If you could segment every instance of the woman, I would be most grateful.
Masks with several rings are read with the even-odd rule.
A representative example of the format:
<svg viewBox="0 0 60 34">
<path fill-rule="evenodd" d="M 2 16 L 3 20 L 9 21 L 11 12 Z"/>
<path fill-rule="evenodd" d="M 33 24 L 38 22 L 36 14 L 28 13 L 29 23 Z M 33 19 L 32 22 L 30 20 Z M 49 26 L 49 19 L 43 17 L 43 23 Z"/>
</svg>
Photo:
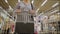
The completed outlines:
<svg viewBox="0 0 60 34">
<path fill-rule="evenodd" d="M 33 33 L 34 32 L 34 21 L 32 20 L 31 16 L 33 16 L 35 14 L 34 9 L 33 10 L 31 5 L 30 0 L 23 0 L 22 2 L 20 2 L 17 5 L 16 9 L 15 9 L 15 12 L 17 14 L 17 23 L 16 23 L 16 27 L 19 30 L 19 33 Z M 19 25 L 17 26 L 17 25 Z M 20 26 L 18 27 L 18 26 Z M 18 24 L 19 23 L 19 24 Z M 19 28 L 20 27 L 20 28 Z"/>
</svg>

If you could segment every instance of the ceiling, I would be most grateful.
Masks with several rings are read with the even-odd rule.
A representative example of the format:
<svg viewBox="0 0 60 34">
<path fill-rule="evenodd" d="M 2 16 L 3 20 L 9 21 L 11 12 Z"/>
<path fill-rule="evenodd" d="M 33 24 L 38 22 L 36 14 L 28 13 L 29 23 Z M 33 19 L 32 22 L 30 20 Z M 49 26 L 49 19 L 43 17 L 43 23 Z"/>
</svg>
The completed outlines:
<svg viewBox="0 0 60 34">
<path fill-rule="evenodd" d="M 47 0 L 48 1 L 44 4 L 45 5 L 41 7 L 41 5 L 45 0 L 34 0 L 34 3 L 36 10 L 39 6 L 40 8 L 40 10 L 41 12 L 51 8 L 52 5 L 59 1 L 60 0 Z M 9 8 L 9 4 L 13 9 L 15 7 L 17 2 L 19 1 L 17 0 L 7 0 L 8 3 L 7 4 L 4 0 L 0 0 L 0 6 L 4 8 L 4 9 L 8 9 Z"/>
<path fill-rule="evenodd" d="M 34 3 L 33 3 L 37 11 L 38 7 L 39 9 L 39 13 L 47 11 L 51 9 L 52 9 L 52 5 L 53 5 L 58 2 L 60 2 L 60 0 L 47 0 L 47 2 L 42 6 L 41 7 L 42 3 L 46 0 L 34 0 Z M 1 7 L 6 10 L 7 10 L 11 7 L 13 10 L 15 8 L 16 4 L 17 2 L 18 4 L 18 0 L 7 0 L 7 2 L 3 1 L 5 0 L 0 0 L 0 7 Z M 33 0 L 31 0 L 31 1 L 32 1 Z M 10 6 L 10 7 L 9 8 L 9 6 Z"/>
</svg>

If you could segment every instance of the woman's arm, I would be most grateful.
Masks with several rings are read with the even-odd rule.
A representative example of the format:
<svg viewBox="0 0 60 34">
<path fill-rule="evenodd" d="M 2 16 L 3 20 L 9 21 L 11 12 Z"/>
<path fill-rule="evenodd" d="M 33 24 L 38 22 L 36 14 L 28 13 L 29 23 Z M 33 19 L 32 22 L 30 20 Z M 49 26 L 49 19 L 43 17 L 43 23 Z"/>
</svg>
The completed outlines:
<svg viewBox="0 0 60 34">
<path fill-rule="evenodd" d="M 20 12 L 21 14 L 21 9 L 16 9 L 15 13 L 19 14 Z"/>
<path fill-rule="evenodd" d="M 34 10 L 30 10 L 30 12 L 32 15 L 36 13 L 35 12 Z"/>
<path fill-rule="evenodd" d="M 35 15 L 35 6 L 34 8 L 33 4 L 31 4 L 31 8 L 30 13 L 33 15 Z"/>
<path fill-rule="evenodd" d="M 20 6 L 20 2 L 19 4 L 18 2 L 15 8 L 15 13 L 17 13 L 17 14 L 21 12 Z"/>
</svg>

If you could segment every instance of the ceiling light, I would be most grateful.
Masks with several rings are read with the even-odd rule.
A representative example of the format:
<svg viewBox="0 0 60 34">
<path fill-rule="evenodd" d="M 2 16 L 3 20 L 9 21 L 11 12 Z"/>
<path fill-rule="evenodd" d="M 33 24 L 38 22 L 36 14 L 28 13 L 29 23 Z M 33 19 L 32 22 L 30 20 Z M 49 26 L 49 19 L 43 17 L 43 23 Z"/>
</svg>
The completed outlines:
<svg viewBox="0 0 60 34">
<path fill-rule="evenodd" d="M 60 13 L 58 13 L 59 14 L 60 16 Z"/>
<path fill-rule="evenodd" d="M 13 10 L 9 4 L 9 11 L 10 9 Z"/>
<path fill-rule="evenodd" d="M 33 5 L 34 1 L 35 0 L 32 0 L 31 4 L 32 3 Z"/>
<path fill-rule="evenodd" d="M 60 10 L 56 10 L 52 12 L 51 13 L 51 14 L 55 13 Z"/>
<path fill-rule="evenodd" d="M 58 2 L 56 3 L 51 7 L 54 7 L 60 4 Z"/>
<path fill-rule="evenodd" d="M 41 13 L 37 16 L 40 16 L 44 13 Z"/>
<path fill-rule="evenodd" d="M 48 1 L 46 0 L 40 5 L 42 6 Z"/>
<path fill-rule="evenodd" d="M 17 1 L 20 2 L 20 0 Z"/>
<path fill-rule="evenodd" d="M 7 2 L 9 1 L 5 0 L 6 3 L 9 3 Z"/>
<path fill-rule="evenodd" d="M 37 16 L 38 14 L 39 8 L 38 8 L 35 13 L 36 13 Z"/>
<path fill-rule="evenodd" d="M 39 7 L 36 11 L 37 13 L 39 11 Z"/>
</svg>

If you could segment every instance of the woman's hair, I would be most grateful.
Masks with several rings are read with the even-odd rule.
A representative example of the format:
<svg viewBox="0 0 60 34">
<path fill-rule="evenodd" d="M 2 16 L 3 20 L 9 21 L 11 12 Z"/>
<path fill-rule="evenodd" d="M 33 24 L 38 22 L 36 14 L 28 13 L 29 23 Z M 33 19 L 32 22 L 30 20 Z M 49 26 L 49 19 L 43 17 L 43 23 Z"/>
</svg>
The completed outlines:
<svg viewBox="0 0 60 34">
<path fill-rule="evenodd" d="M 29 2 L 30 2 L 30 0 L 24 0 L 22 1 Z"/>
<path fill-rule="evenodd" d="M 17 9 L 20 9 L 20 6 L 18 6 Z"/>
</svg>

